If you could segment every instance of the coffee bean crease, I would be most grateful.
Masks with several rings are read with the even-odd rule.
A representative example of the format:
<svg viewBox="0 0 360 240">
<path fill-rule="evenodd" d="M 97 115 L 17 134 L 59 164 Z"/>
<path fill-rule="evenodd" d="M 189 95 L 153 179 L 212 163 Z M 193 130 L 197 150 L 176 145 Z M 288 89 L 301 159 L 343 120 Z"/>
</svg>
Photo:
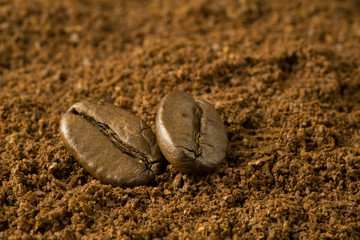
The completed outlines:
<svg viewBox="0 0 360 240">
<path fill-rule="evenodd" d="M 150 163 L 150 162 L 146 154 L 142 153 L 138 151 L 134 148 L 123 142 L 119 137 L 107 124 L 100 122 L 99 122 L 87 115 L 78 113 L 74 108 L 70 112 L 76 115 L 80 116 L 91 123 L 94 126 L 102 133 L 109 138 L 110 141 L 120 150 L 129 155 L 142 161 L 145 165 L 147 169 L 151 169 L 151 165 L 155 163 L 156 162 Z M 141 129 L 141 133 L 142 132 L 147 129 L 149 129 L 149 127 L 147 128 Z M 147 140 L 150 146 L 150 142 L 145 138 L 145 140 Z"/>
</svg>

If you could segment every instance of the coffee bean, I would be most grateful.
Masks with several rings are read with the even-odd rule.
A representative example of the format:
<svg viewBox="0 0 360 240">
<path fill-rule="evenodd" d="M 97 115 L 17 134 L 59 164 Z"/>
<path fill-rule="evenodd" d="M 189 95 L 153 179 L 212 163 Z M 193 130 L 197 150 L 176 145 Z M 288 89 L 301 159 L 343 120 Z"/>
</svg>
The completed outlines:
<svg viewBox="0 0 360 240">
<path fill-rule="evenodd" d="M 221 162 L 224 158 L 226 153 L 228 142 L 225 128 L 216 109 L 210 103 L 203 101 L 195 101 L 189 94 L 179 91 L 175 91 L 165 96 L 161 103 L 157 113 L 156 122 L 156 134 L 161 151 L 165 157 L 173 166 L 186 173 L 193 173 L 200 174 L 209 172 L 215 169 Z"/>
<path fill-rule="evenodd" d="M 110 104 L 96 102 L 84 101 L 74 104 L 63 116 L 61 120 L 60 127 L 61 137 L 65 145 L 75 157 L 82 166 L 101 182 L 118 186 L 131 187 L 139 185 L 149 184 L 153 180 L 155 175 L 160 173 L 164 161 L 156 140 L 155 136 L 149 127 L 140 119 L 132 113 Z"/>
</svg>

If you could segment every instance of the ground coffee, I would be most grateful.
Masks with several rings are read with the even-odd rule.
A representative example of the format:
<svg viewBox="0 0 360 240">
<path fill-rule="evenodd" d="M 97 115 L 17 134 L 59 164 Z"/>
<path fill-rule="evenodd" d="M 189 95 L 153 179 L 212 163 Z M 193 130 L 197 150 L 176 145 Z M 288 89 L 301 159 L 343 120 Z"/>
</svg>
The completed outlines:
<svg viewBox="0 0 360 240">
<path fill-rule="evenodd" d="M 80 163 L 94 176 L 103 182 L 119 186 L 134 186 L 148 184 L 154 179 L 154 175 L 160 172 L 162 161 L 162 157 L 155 136 L 147 125 L 140 119 L 133 114 L 125 110 L 110 104 L 91 102 L 78 102 L 72 106 L 61 119 L 60 128 L 61 136 L 63 141 L 66 146 Z"/>
<path fill-rule="evenodd" d="M 190 94 L 180 91 L 174 91 L 164 97 L 161 103 L 157 114 L 156 123 L 156 134 L 162 152 L 168 161 L 177 168 L 186 173 L 205 173 L 214 170 L 225 157 L 228 142 L 225 128 L 214 106 L 207 102 L 203 101 L 195 101 Z"/>
<path fill-rule="evenodd" d="M 295 239 L 358 239 L 360 234 L 360 5 L 358 0 L 265 0 L 133 1 L 117 0 L 87 1 L 57 0 L 50 1 L 36 0 L 19 1 L 0 0 L 0 239 Z M 162 98 L 174 89 L 185 91 L 195 97 L 213 103 L 225 125 L 229 143 L 226 158 L 213 173 L 202 176 L 182 173 L 169 164 L 165 173 L 158 175 L 150 186 L 123 188 L 103 184 L 92 176 L 73 158 L 60 139 L 59 124 L 62 116 L 72 104 L 85 99 L 96 99 L 113 104 L 134 113 L 155 130 L 155 116 Z"/>
</svg>

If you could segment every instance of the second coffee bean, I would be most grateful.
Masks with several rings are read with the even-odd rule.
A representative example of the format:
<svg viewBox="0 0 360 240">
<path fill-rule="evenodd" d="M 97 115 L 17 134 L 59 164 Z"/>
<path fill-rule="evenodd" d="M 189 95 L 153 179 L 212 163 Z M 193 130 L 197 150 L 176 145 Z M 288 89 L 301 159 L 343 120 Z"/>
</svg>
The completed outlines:
<svg viewBox="0 0 360 240">
<path fill-rule="evenodd" d="M 210 103 L 203 101 L 195 101 L 189 94 L 180 91 L 176 91 L 168 94 L 162 101 L 159 107 L 156 119 L 156 134 L 159 144 L 161 150 L 166 159 L 174 166 L 183 172 L 200 174 L 212 171 L 219 165 L 224 158 L 226 153 L 228 142 L 225 128 L 216 109 Z"/>
</svg>

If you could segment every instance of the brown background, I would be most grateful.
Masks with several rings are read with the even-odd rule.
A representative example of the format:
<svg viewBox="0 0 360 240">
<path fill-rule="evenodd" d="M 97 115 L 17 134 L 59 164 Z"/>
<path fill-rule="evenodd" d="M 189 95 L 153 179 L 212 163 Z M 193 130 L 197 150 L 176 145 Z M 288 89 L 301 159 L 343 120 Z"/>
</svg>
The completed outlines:
<svg viewBox="0 0 360 240">
<path fill-rule="evenodd" d="M 360 1 L 323 1 L 305 0 L 289 1 L 263 0 L 175 1 L 15 0 L 0 0 L 0 238 L 81 238 L 87 239 L 131 236 L 138 239 L 158 237 L 178 238 L 262 238 L 305 239 L 359 238 L 360 230 L 360 8 Z M 184 90 L 195 97 L 213 103 L 220 113 L 227 130 L 230 146 L 226 160 L 215 173 L 202 176 L 183 174 L 169 166 L 165 174 L 158 176 L 154 185 L 127 189 L 103 185 L 87 173 L 68 152 L 60 140 L 58 128 L 61 115 L 76 101 L 87 99 L 106 101 L 130 110 L 153 127 L 158 104 L 164 95 L 174 89 Z"/>
</svg>

